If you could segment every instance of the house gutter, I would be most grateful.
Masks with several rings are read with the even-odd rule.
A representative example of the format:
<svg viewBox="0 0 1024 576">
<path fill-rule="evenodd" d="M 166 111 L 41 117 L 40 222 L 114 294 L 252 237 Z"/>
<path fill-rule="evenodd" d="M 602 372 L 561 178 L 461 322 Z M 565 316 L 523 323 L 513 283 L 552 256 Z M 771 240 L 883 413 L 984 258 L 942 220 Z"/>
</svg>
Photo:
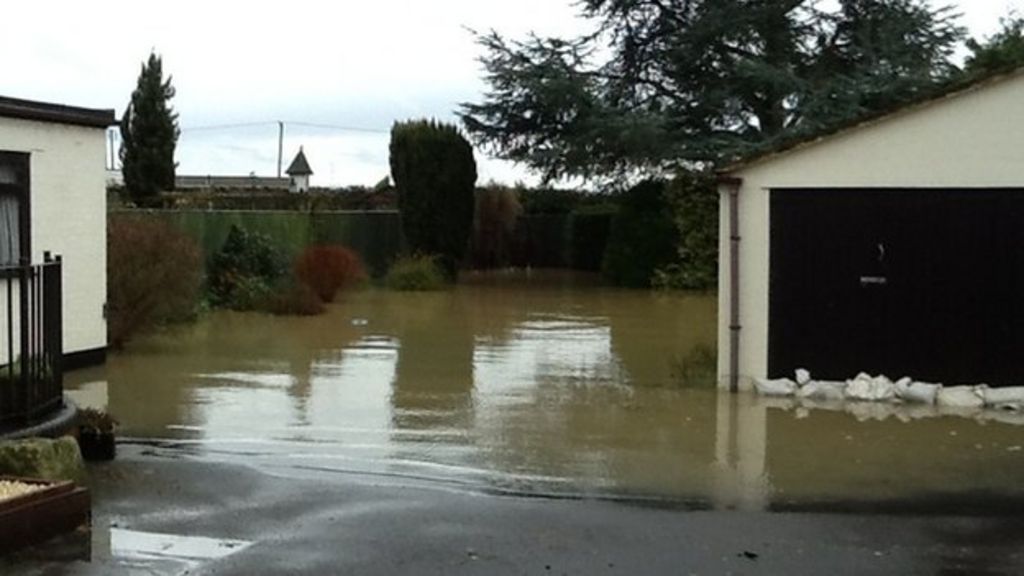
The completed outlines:
<svg viewBox="0 0 1024 576">
<path fill-rule="evenodd" d="M 739 355 L 741 326 L 740 321 L 740 256 L 741 237 L 739 233 L 739 209 L 738 205 L 739 191 L 742 184 L 742 178 L 721 174 L 718 178 L 719 185 L 727 189 L 728 196 L 728 232 L 730 241 L 729 262 L 729 348 L 727 352 L 729 357 L 729 391 L 734 394 L 739 391 Z"/>
</svg>

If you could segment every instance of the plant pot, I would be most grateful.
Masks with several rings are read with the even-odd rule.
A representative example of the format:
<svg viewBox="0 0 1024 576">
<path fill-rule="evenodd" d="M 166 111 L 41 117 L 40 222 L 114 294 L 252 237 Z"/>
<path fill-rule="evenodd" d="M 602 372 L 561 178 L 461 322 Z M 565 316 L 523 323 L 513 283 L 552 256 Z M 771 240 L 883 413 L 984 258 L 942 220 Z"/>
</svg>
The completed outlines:
<svg viewBox="0 0 1024 576">
<path fill-rule="evenodd" d="M 114 459 L 116 454 L 116 447 L 115 434 L 112 432 L 98 432 L 91 430 L 79 430 L 78 442 L 83 459 L 87 461 L 109 461 Z"/>
</svg>

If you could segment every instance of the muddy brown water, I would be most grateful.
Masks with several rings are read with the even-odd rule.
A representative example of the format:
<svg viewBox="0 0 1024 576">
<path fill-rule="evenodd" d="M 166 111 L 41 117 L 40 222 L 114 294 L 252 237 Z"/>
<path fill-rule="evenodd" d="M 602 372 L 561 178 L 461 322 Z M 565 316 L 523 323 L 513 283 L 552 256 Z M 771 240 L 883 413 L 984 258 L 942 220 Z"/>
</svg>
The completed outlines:
<svg viewBox="0 0 1024 576">
<path fill-rule="evenodd" d="M 67 386 L 81 403 L 105 405 L 121 420 L 124 441 L 178 456 L 244 463 L 278 474 L 342 474 L 383 480 L 428 482 L 451 488 L 550 495 L 652 499 L 740 508 L 797 507 L 819 503 L 945 501 L 981 496 L 1024 498 L 1024 426 L 954 417 L 873 419 L 844 412 L 795 410 L 746 395 L 719 394 L 712 386 L 717 296 L 694 294 L 665 294 L 604 288 L 581 276 L 538 273 L 473 275 L 451 292 L 399 293 L 375 289 L 346 295 L 322 317 L 282 318 L 260 314 L 213 312 L 193 325 L 139 340 L 102 367 L 68 374 Z"/>
</svg>

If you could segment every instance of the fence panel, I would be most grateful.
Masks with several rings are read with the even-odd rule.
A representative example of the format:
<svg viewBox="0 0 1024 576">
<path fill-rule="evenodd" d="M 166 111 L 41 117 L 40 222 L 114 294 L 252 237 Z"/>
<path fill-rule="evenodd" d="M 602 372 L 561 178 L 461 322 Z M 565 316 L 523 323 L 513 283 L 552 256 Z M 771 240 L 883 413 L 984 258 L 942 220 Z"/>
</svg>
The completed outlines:
<svg viewBox="0 0 1024 576">
<path fill-rule="evenodd" d="M 62 267 L 60 258 L 51 258 L 48 253 L 43 264 L 0 267 L 0 280 L 3 284 L 0 296 L 3 300 L 0 311 L 5 321 L 0 337 L 3 341 L 0 350 L 3 363 L 0 367 L 0 428 L 28 422 L 60 407 L 63 401 Z"/>
</svg>

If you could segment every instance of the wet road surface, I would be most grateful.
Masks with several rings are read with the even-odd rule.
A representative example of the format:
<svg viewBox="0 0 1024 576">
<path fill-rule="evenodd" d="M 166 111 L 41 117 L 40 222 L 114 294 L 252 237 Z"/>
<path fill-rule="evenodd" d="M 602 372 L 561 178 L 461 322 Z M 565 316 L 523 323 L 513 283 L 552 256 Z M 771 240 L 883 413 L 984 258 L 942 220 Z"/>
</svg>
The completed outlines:
<svg viewBox="0 0 1024 576">
<path fill-rule="evenodd" d="M 146 449 L 128 448 L 117 462 L 92 468 L 97 510 L 90 544 L 71 538 L 0 562 L 1 574 L 733 574 L 1024 574 L 1024 527 L 1015 514 L 972 517 L 950 515 L 790 513 L 700 510 L 595 500 L 504 497 L 362 477 L 315 474 L 292 478 L 268 474 L 247 466 L 207 463 L 146 454 Z M 152 546 L 154 539 L 168 543 L 163 551 Z M 228 543 L 218 553 L 217 541 Z"/>
</svg>

